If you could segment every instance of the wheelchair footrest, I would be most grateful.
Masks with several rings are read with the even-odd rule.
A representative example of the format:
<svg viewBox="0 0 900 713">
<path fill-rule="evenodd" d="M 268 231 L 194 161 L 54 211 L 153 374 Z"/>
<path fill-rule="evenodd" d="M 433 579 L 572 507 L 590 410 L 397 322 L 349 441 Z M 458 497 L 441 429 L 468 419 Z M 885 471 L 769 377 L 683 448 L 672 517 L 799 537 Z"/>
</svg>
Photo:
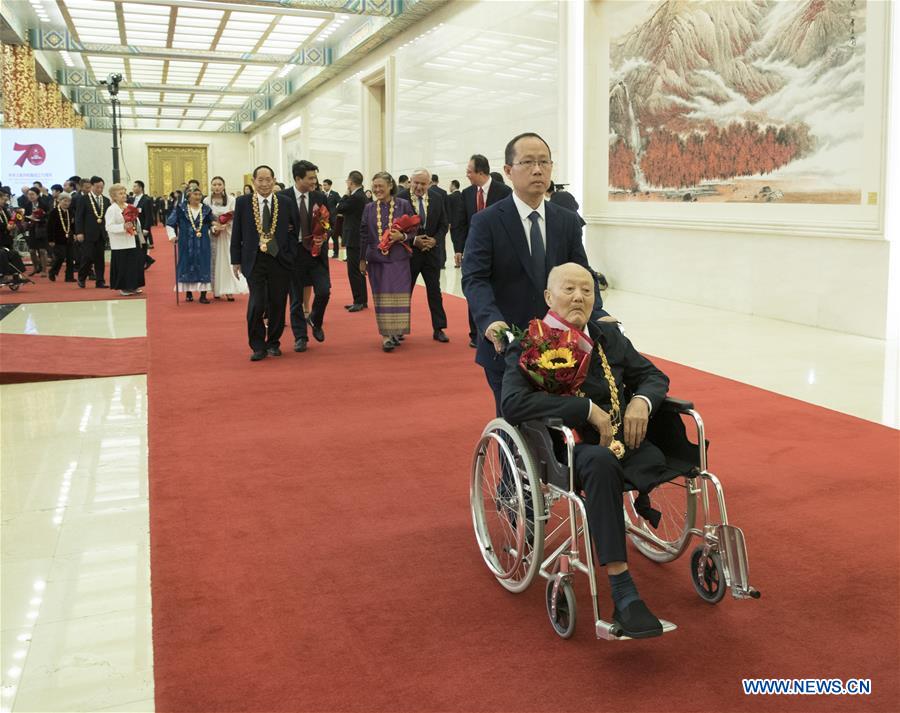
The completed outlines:
<svg viewBox="0 0 900 713">
<path fill-rule="evenodd" d="M 595 624 L 597 639 L 616 640 L 631 640 L 631 637 L 625 636 L 621 634 L 621 630 L 617 624 L 604 621 L 599 619 Z M 675 624 L 666 620 L 660 619 L 663 629 L 663 634 L 668 633 L 678 628 Z"/>
</svg>

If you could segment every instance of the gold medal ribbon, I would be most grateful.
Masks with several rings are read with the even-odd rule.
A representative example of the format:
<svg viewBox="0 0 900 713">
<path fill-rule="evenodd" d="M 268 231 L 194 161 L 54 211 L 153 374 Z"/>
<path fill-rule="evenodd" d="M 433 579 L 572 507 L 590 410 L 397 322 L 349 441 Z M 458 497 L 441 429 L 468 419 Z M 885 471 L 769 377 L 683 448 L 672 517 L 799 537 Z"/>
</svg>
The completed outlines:
<svg viewBox="0 0 900 713">
<path fill-rule="evenodd" d="M 597 345 L 597 350 L 601 359 L 604 374 L 609 385 L 611 402 L 610 419 L 613 430 L 613 439 L 608 447 L 618 459 L 622 459 L 625 454 L 625 448 L 624 444 L 615 438 L 621 425 L 621 414 L 619 397 L 619 393 L 616 384 L 615 379 L 604 351 L 598 340 Z"/>
</svg>

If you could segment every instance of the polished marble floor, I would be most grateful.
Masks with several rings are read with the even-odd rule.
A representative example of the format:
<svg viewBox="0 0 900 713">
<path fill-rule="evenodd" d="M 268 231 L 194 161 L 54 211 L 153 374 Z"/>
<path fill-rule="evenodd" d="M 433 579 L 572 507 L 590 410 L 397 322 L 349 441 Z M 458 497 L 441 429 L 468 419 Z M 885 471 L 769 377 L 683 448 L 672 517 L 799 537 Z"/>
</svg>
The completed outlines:
<svg viewBox="0 0 900 713">
<path fill-rule="evenodd" d="M 145 376 L 130 376 L 0 386 L 0 515 L 2 519 L 2 606 L 0 711 L 153 711 L 153 694 L 148 513 L 147 393 Z M 621 319 L 627 334 L 645 352 L 879 423 L 898 427 L 898 350 L 895 344 L 612 290 L 604 298 L 609 311 Z M 146 335 L 145 301 L 122 301 L 21 305 L 0 320 L 0 332 L 119 338 Z M 460 271 L 450 268 L 441 274 L 445 292 L 460 295 Z M 450 325 L 453 339 L 464 339 L 465 325 Z"/>
<path fill-rule="evenodd" d="M 0 320 L 0 334 L 28 334 L 50 336 L 105 338 L 116 339 L 146 336 L 146 303 L 144 299 L 114 300 L 21 304 Z"/>
</svg>

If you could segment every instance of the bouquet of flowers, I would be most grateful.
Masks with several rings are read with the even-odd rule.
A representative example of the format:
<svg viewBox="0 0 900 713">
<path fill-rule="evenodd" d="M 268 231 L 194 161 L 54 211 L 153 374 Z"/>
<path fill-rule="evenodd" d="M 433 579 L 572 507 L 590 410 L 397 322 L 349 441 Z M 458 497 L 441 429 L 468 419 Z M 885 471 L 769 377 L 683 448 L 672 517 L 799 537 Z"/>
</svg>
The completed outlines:
<svg viewBox="0 0 900 713">
<path fill-rule="evenodd" d="M 416 215 L 403 215 L 394 221 L 383 233 L 379 241 L 378 247 L 384 256 L 388 254 L 392 244 L 390 237 L 392 230 L 396 230 L 405 233 L 417 227 L 421 222 L 420 216 Z M 407 251 L 412 254 L 412 248 L 405 242 L 400 242 Z"/>
<path fill-rule="evenodd" d="M 545 321 L 534 319 L 529 323 L 528 330 L 519 335 L 522 351 L 519 363 L 520 368 L 539 389 L 548 393 L 559 395 L 577 395 L 581 386 L 586 378 L 593 346 L 583 333 L 573 328 L 562 328 L 550 326 Z"/>
<path fill-rule="evenodd" d="M 39 221 L 43 219 L 45 215 L 45 211 L 41 208 L 35 208 L 30 215 L 30 219 L 35 222 Z"/>
<path fill-rule="evenodd" d="M 318 257 L 321 252 L 322 246 L 328 238 L 328 232 L 331 228 L 330 219 L 330 213 L 326 206 L 318 204 L 312 209 L 312 235 L 304 238 L 304 244 L 310 252 L 313 257 Z M 322 239 L 322 242 L 317 243 L 313 240 L 317 238 Z"/>
<path fill-rule="evenodd" d="M 234 213 L 233 211 L 229 211 L 222 214 L 218 217 L 218 221 L 220 224 L 225 225 L 231 222 L 233 218 Z"/>
<path fill-rule="evenodd" d="M 9 230 L 13 230 L 18 227 L 21 228 L 25 217 L 24 213 L 24 209 L 19 208 L 14 211 L 7 224 Z"/>
<path fill-rule="evenodd" d="M 135 224 L 139 217 L 139 211 L 133 204 L 127 204 L 123 211 L 123 217 L 127 224 L 129 222 L 132 224 L 130 228 L 126 226 L 125 230 L 130 235 L 135 235 L 136 229 Z"/>
</svg>

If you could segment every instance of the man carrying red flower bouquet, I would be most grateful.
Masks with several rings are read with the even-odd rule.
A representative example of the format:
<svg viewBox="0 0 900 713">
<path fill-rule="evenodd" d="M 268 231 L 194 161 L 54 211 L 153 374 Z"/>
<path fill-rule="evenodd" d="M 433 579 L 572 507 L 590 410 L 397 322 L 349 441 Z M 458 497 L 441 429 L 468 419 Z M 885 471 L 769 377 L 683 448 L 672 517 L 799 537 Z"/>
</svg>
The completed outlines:
<svg viewBox="0 0 900 713">
<path fill-rule="evenodd" d="M 291 279 L 290 298 L 290 321 L 295 342 L 294 351 L 305 352 L 308 346 L 308 325 L 312 327 L 313 338 L 322 343 L 325 338 L 323 327 L 325 313 L 330 297 L 331 282 L 328 263 L 327 232 L 321 223 L 327 219 L 327 198 L 323 192 L 316 190 L 318 167 L 306 159 L 293 162 L 292 171 L 295 186 L 281 193 L 296 205 L 299 223 L 297 231 L 301 237 Z M 304 290 L 313 289 L 314 297 L 308 319 L 304 312 Z"/>
<path fill-rule="evenodd" d="M 614 606 L 613 618 L 631 638 L 645 638 L 662 635 L 662 627 L 640 596 L 628 571 L 622 494 L 626 489 L 640 492 L 635 508 L 656 528 L 660 514 L 650 507 L 649 492 L 657 485 L 679 475 L 667 465 L 663 452 L 646 438 L 649 419 L 667 396 L 669 379 L 635 349 L 614 323 L 589 321 L 594 304 L 594 278 L 588 269 L 570 262 L 552 269 L 544 295 L 550 310 L 544 320 L 533 320 L 524 334 L 507 348 L 502 388 L 502 414 L 511 424 L 560 417 L 566 426 L 575 429 L 581 438 L 574 451 L 575 478 L 585 494 L 588 519 L 599 563 L 607 567 Z"/>
</svg>

